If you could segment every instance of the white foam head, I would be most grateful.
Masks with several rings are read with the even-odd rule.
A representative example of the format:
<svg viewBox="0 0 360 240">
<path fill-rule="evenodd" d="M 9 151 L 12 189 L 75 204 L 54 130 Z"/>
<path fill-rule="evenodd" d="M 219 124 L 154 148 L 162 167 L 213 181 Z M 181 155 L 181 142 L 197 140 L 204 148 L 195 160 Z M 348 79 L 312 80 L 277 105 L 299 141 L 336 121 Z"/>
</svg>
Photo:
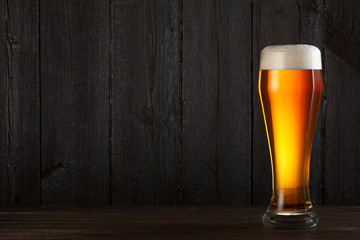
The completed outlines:
<svg viewBox="0 0 360 240">
<path fill-rule="evenodd" d="M 268 46 L 264 48 L 261 52 L 260 63 L 260 70 L 269 70 L 292 69 L 322 69 L 321 56 L 321 52 L 317 47 L 310 45 L 298 44 L 300 45 L 282 45 Z"/>
</svg>

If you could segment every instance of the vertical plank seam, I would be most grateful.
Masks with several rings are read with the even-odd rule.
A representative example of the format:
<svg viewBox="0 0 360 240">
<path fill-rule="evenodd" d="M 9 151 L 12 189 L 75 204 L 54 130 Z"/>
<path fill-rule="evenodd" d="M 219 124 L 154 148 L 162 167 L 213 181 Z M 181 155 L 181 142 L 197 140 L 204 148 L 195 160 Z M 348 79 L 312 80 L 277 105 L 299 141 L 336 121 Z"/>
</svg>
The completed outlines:
<svg viewBox="0 0 360 240">
<path fill-rule="evenodd" d="M 183 148 L 182 150 L 183 144 L 183 95 L 182 97 L 183 91 L 183 67 L 182 63 L 183 59 L 183 51 L 182 47 L 183 41 L 183 0 L 179 0 L 179 53 L 179 76 L 180 74 L 179 81 L 179 88 L 180 120 L 180 161 L 179 165 L 180 177 L 179 181 L 180 181 L 179 202 L 182 203 L 183 183 L 183 171 L 182 166 L 183 162 Z"/>
<path fill-rule="evenodd" d="M 343 193 L 344 187 L 342 186 L 346 180 L 345 179 L 345 174 L 341 174 L 344 170 L 345 169 L 342 163 L 342 160 L 340 156 L 340 150 L 338 150 L 336 154 L 337 162 L 337 168 L 336 175 L 337 183 L 337 187 L 336 189 L 338 194 L 335 195 L 335 204 L 339 205 L 340 200 L 340 204 L 344 204 L 344 195 Z M 340 108 L 338 100 L 338 98 L 336 98 L 336 103 L 337 109 L 336 114 L 337 112 L 336 123 L 337 128 L 336 131 L 336 141 L 339 146 L 340 144 L 341 140 L 340 137 L 340 133 L 339 129 L 341 120 L 340 112 Z M 338 148 L 341 149 L 341 146 Z"/>
<path fill-rule="evenodd" d="M 155 136 L 154 132 L 156 132 L 156 124 L 154 124 L 155 114 L 155 107 L 156 101 L 155 97 L 156 91 L 156 84 L 158 77 L 159 56 L 158 55 L 158 41 L 157 17 L 157 7 L 156 3 L 152 2 L 150 4 L 149 25 L 151 32 L 151 45 L 150 58 L 153 64 L 148 70 L 148 78 L 147 85 L 148 97 L 150 104 L 150 110 L 151 122 L 151 126 L 149 131 L 151 136 L 150 147 L 150 158 L 149 163 L 153 176 L 159 176 L 158 175 L 158 168 L 157 170 L 158 163 L 154 163 L 158 160 L 155 155 L 157 153 L 156 149 Z M 157 183 L 156 177 L 155 177 L 151 179 L 152 181 L 152 194 L 151 205 L 159 205 L 158 191 L 159 192 L 156 185 Z M 146 5 L 144 4 L 143 10 L 146 11 Z M 144 41 L 144 47 L 146 45 L 146 41 Z M 146 52 L 146 56 L 148 56 L 148 52 Z M 147 38 L 142 38 L 144 40 Z M 147 80 L 145 77 L 145 81 Z M 161 33 L 160 36 L 161 39 Z"/>
<path fill-rule="evenodd" d="M 220 82 L 222 78 L 221 51 L 222 38 L 221 38 L 223 23 L 222 25 L 223 11 L 222 1 L 220 1 L 218 5 L 216 0 L 215 3 L 215 13 L 216 19 L 215 17 L 217 33 L 215 32 L 217 36 L 217 78 L 216 101 L 216 118 L 215 145 L 215 188 L 216 204 L 219 205 L 221 201 L 220 202 L 221 198 L 219 195 L 220 191 L 219 192 L 218 169 L 218 158 L 219 144 L 218 140 L 219 130 L 219 103 L 221 99 L 220 98 Z"/>
<path fill-rule="evenodd" d="M 327 101 L 326 92 L 327 81 L 326 72 L 326 43 L 327 39 L 326 38 L 326 34 L 324 34 L 323 44 L 322 48 L 323 66 L 324 91 L 323 92 L 324 96 L 323 105 L 323 112 L 324 110 L 323 117 L 323 125 L 321 131 L 321 140 L 322 138 L 321 145 L 321 181 L 320 185 L 321 187 L 320 191 L 321 195 L 320 202 L 321 205 L 324 205 L 326 197 L 326 178 L 325 163 L 326 153 L 325 149 L 326 145 L 326 129 L 327 109 L 328 105 Z M 327 22 L 327 0 L 323 0 L 324 12 L 324 16 L 325 18 L 323 24 L 326 26 L 323 26 L 324 30 L 324 32 L 326 32 Z"/>
<path fill-rule="evenodd" d="M 67 22 L 67 30 L 69 43 L 70 59 L 70 73 L 72 77 L 73 65 L 73 54 L 72 39 L 71 35 L 70 20 L 69 7 L 68 0 L 66 0 L 65 3 L 66 18 Z M 71 76 L 71 80 L 72 78 Z"/>
<path fill-rule="evenodd" d="M 42 121 L 41 94 L 41 6 L 40 4 L 41 0 L 39 0 L 38 3 L 38 59 L 39 63 L 38 61 L 39 80 L 38 78 L 39 84 L 39 142 L 40 140 L 39 146 L 40 150 L 39 155 L 39 168 L 40 166 L 39 173 L 39 190 L 40 188 L 39 197 L 39 202 L 41 206 L 42 204 Z"/>
<path fill-rule="evenodd" d="M 300 43 L 301 37 L 301 26 L 302 28 L 301 21 L 301 11 L 300 0 L 297 0 L 298 12 L 298 42 L 300 45 L 301 41 Z"/>
<path fill-rule="evenodd" d="M 358 173 L 359 165 L 359 161 L 355 161 L 355 179 L 356 189 L 359 188 L 359 174 L 358 176 L 359 172 Z M 355 201 L 355 205 L 360 205 L 360 200 L 359 191 L 356 191 L 357 193 L 355 197 L 357 201 L 356 203 Z M 355 152 L 359 152 L 360 148 L 360 143 L 358 140 L 357 143 L 357 151 Z M 357 128 L 358 132 L 357 130 L 357 134 L 359 137 L 359 128 Z M 357 121 L 359 124 L 359 117 L 357 117 Z M 355 14 L 355 13 L 356 12 L 352 13 Z M 359 116 L 358 114 L 357 116 Z"/>
<path fill-rule="evenodd" d="M 253 14 L 253 6 L 254 4 L 252 0 L 251 2 L 251 67 L 250 65 L 251 76 L 250 78 L 252 82 L 251 82 L 250 86 L 251 86 L 251 130 L 251 172 L 250 176 L 251 176 L 250 182 L 251 187 L 250 194 L 251 194 L 250 199 L 250 205 L 253 205 L 253 176 L 254 178 L 253 169 L 253 160 L 254 162 L 253 155 L 253 135 L 254 115 L 253 96 L 253 83 L 254 79 L 253 68 L 253 50 L 254 46 L 253 37 L 254 33 Z"/>
<path fill-rule="evenodd" d="M 112 160 L 113 154 L 113 126 L 112 128 L 113 120 L 113 73 L 114 69 L 113 64 L 113 59 L 114 41 L 113 32 L 114 34 L 113 21 L 113 7 L 112 0 L 109 0 L 109 167 L 109 188 L 108 192 L 109 196 L 109 205 L 113 205 L 113 176 L 112 165 L 113 158 Z"/>
</svg>

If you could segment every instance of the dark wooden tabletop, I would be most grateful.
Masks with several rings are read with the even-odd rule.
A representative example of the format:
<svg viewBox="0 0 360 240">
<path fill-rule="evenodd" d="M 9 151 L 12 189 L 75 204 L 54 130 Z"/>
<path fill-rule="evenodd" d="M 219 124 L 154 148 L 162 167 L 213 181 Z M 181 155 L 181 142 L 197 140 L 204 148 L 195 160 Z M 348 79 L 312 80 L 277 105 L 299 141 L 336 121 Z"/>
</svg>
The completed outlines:
<svg viewBox="0 0 360 240">
<path fill-rule="evenodd" d="M 45 207 L 26 208 L 22 207 L 1 207 L 0 212 L 0 239 L 360 239 L 360 206 L 344 206 L 330 207 L 316 207 L 320 221 L 319 225 L 312 229 L 279 229 L 264 227 L 259 220 L 267 207 L 135 207 Z"/>
</svg>

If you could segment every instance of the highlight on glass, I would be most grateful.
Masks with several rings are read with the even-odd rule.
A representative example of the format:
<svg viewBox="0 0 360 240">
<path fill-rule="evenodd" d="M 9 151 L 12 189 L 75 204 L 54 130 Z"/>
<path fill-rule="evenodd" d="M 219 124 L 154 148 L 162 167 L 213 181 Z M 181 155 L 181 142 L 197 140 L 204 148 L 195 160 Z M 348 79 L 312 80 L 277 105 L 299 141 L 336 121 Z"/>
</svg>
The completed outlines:
<svg viewBox="0 0 360 240">
<path fill-rule="evenodd" d="M 310 159 L 313 140 L 321 98 L 323 88 L 321 56 L 320 50 L 314 46 L 308 45 L 280 45 L 276 46 L 268 46 L 262 50 L 260 60 L 259 83 L 259 92 L 269 147 L 272 171 L 272 195 L 268 209 L 261 220 L 267 226 L 307 228 L 317 226 L 318 218 L 313 208 L 310 197 L 309 186 Z"/>
</svg>

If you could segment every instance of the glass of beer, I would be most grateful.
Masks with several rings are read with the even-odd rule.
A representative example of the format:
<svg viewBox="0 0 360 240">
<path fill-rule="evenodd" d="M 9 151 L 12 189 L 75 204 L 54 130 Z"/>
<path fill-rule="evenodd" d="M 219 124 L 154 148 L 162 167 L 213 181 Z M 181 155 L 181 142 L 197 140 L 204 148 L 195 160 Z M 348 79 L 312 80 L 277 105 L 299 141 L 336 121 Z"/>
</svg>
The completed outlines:
<svg viewBox="0 0 360 240">
<path fill-rule="evenodd" d="M 309 191 L 309 180 L 310 160 L 313 138 L 323 89 L 321 55 L 320 50 L 314 46 L 308 45 L 279 45 L 277 46 L 268 46 L 262 50 L 260 60 L 259 83 L 259 92 L 269 147 L 272 170 L 272 195 L 269 207 L 262 219 L 264 225 L 269 226 L 303 228 L 313 227 L 317 225 L 318 219 L 311 203 Z"/>
</svg>

